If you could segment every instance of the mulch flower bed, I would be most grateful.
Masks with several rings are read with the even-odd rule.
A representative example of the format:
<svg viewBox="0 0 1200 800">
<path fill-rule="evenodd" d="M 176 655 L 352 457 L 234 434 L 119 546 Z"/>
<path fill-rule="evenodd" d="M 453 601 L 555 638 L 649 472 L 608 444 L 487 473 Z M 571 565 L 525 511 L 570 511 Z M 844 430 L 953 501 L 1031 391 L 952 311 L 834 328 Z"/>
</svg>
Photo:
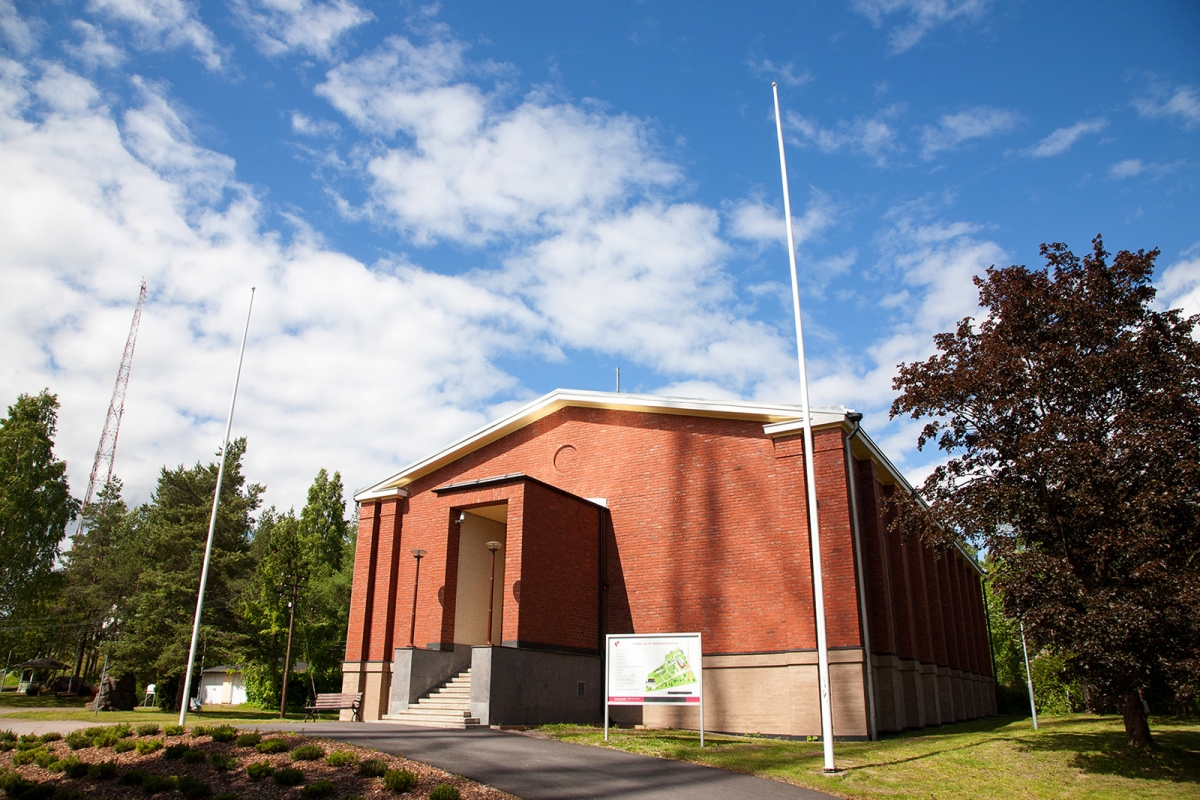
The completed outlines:
<svg viewBox="0 0 1200 800">
<path fill-rule="evenodd" d="M 516 800 L 514 796 L 418 762 L 361 747 L 287 733 L 261 732 L 261 741 L 282 740 L 285 752 L 263 752 L 244 735 L 242 747 L 235 741 L 216 741 L 211 733 L 230 740 L 230 729 L 197 729 L 177 735 L 151 734 L 138 735 L 127 726 L 111 726 L 79 732 L 63 739 L 44 741 L 31 735 L 18 738 L 7 732 L 0 732 L 0 787 L 8 797 L 68 800 L 87 798 L 138 798 L 231 800 L 236 797 L 269 800 L 307 800 L 351 798 L 426 798 L 442 784 L 457 789 L 461 800 Z M 400 794 L 387 787 L 385 777 L 360 775 L 360 765 L 367 761 L 382 762 L 382 770 L 406 770 L 416 776 L 416 785 Z M 297 785 L 281 785 L 270 773 L 291 768 L 304 773 Z M 91 776 L 69 777 L 103 762 L 112 762 L 114 768 L 93 767 Z M 152 740 L 161 744 L 153 753 L 126 749 L 139 743 L 144 751 L 154 747 Z M 440 789 L 435 797 L 454 796 L 446 789 Z M 326 757 L 335 752 L 347 754 L 333 757 L 334 767 Z M 316 757 L 296 760 L 292 753 Z M 249 766 L 266 762 L 271 769 Z M 150 777 L 138 780 L 137 772 Z M 237 733 L 253 733 L 248 728 Z"/>
</svg>

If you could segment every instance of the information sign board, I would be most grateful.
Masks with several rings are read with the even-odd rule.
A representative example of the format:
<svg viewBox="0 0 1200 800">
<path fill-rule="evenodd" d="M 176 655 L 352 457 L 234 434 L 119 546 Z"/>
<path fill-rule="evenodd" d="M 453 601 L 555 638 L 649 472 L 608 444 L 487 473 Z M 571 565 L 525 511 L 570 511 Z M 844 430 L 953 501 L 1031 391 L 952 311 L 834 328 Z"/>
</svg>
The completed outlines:
<svg viewBox="0 0 1200 800">
<path fill-rule="evenodd" d="M 701 635 L 697 633 L 661 633 L 657 634 L 610 634 L 606 636 L 605 687 L 605 737 L 608 731 L 608 706 L 613 705 L 694 705 L 700 713 L 700 738 L 703 746 L 703 681 Z"/>
</svg>

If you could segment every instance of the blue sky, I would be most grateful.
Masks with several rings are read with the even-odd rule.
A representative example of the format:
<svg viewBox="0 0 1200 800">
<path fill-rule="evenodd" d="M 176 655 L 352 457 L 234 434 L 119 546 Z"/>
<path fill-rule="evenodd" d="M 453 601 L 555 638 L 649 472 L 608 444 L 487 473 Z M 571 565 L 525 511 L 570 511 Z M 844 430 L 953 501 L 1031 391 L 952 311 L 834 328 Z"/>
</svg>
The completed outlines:
<svg viewBox="0 0 1200 800">
<path fill-rule="evenodd" d="M 0 400 L 48 386 L 63 402 L 58 447 L 82 496 L 141 277 L 149 287 L 116 462 L 133 500 L 147 499 L 160 467 L 208 458 L 218 448 L 250 285 L 259 287 L 235 432 L 250 439 L 247 469 L 279 507 L 299 504 L 318 467 L 342 470 L 349 488 L 365 485 L 554 387 L 611 390 L 619 366 L 624 391 L 799 402 L 770 82 L 780 82 L 814 403 L 855 407 L 893 460 L 917 481 L 940 456 L 915 451 L 916 423 L 887 419 L 896 364 L 928 357 L 933 335 L 976 311 L 971 279 L 992 264 L 1037 264 L 1039 243 L 1062 240 L 1082 254 L 1100 232 L 1109 250 L 1159 247 L 1160 303 L 1200 313 L 1200 49 L 1200 7 L 1191 2 L 1041 3 L 976 0 L 854 0 L 844 3 L 377 3 L 349 0 L 100 0 L 0 3 Z"/>
</svg>

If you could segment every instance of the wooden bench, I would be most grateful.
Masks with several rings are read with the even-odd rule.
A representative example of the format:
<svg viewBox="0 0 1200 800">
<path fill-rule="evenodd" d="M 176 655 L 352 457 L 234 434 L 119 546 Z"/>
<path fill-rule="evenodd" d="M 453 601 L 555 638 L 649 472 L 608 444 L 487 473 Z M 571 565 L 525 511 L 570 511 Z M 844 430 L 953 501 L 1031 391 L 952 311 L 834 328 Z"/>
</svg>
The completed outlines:
<svg viewBox="0 0 1200 800">
<path fill-rule="evenodd" d="M 305 706 L 307 713 L 304 721 L 307 722 L 310 717 L 325 711 L 353 710 L 353 718 L 361 722 L 361 703 L 363 694 L 359 693 L 329 693 L 317 694 L 311 705 Z"/>
</svg>

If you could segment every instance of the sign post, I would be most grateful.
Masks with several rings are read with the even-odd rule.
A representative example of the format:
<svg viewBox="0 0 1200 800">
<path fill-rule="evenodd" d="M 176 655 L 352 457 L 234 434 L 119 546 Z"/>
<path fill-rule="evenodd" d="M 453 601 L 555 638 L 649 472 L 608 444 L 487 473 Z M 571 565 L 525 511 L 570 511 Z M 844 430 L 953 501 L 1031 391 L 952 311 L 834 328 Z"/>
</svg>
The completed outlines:
<svg viewBox="0 0 1200 800">
<path fill-rule="evenodd" d="M 605 741 L 608 741 L 609 705 L 695 705 L 699 712 L 700 746 L 704 747 L 703 680 L 701 635 L 697 633 L 664 633 L 660 634 L 606 634 L 605 689 Z"/>
</svg>

